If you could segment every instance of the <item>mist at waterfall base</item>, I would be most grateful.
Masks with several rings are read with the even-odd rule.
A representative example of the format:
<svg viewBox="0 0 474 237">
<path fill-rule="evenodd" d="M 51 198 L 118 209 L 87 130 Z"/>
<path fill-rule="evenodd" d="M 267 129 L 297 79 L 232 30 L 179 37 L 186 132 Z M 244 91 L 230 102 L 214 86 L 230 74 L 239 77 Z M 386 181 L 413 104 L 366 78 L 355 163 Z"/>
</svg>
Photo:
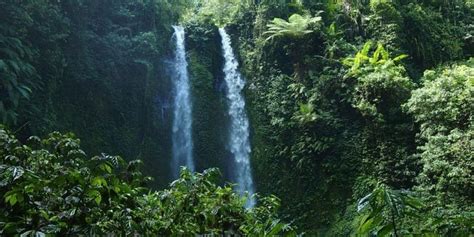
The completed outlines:
<svg viewBox="0 0 474 237">
<path fill-rule="evenodd" d="M 189 170 L 193 171 L 195 170 L 193 158 L 192 123 L 192 110 L 189 81 L 188 66 L 185 49 L 185 35 L 184 28 L 180 26 L 172 26 L 175 32 L 173 37 L 176 41 L 175 57 L 174 62 L 174 72 L 172 77 L 174 89 L 173 119 L 172 128 L 172 159 L 171 166 L 173 178 L 179 177 L 179 171 L 181 166 L 186 166 Z"/>
<path fill-rule="evenodd" d="M 245 85 L 245 82 L 238 70 L 239 65 L 235 57 L 231 44 L 230 38 L 225 29 L 221 28 L 219 30 L 222 40 L 222 50 L 225 61 L 224 68 L 224 73 L 226 85 L 226 94 L 228 105 L 228 113 L 230 117 L 230 126 L 228 146 L 232 155 L 235 169 L 232 175 L 237 183 L 236 190 L 242 195 L 247 191 L 251 197 L 255 192 L 254 187 L 250 163 L 250 156 L 251 148 L 249 138 L 249 121 L 245 109 L 245 101 L 242 95 L 242 91 Z M 246 204 L 247 207 L 251 207 L 255 205 L 255 200 L 250 197 Z"/>
</svg>

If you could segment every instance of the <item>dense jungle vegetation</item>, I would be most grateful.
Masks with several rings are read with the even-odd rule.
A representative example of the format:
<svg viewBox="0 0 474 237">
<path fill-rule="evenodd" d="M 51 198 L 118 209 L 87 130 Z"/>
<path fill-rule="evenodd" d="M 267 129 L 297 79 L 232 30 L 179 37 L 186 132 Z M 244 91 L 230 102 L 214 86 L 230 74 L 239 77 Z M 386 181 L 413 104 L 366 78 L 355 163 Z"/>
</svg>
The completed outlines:
<svg viewBox="0 0 474 237">
<path fill-rule="evenodd" d="M 201 234 L 258 236 L 474 236 L 474 0 L 98 0 L 0 0 L 0 124 L 0 228 L 0 236 L 131 236 L 192 236 Z M 244 208 L 247 197 L 238 195 L 229 182 L 228 150 L 226 144 L 227 119 L 219 27 L 225 27 L 230 36 L 246 82 L 244 91 L 251 129 L 251 163 L 257 194 L 257 206 Z M 193 102 L 193 133 L 196 174 L 183 168 L 179 179 L 171 181 L 172 86 L 173 24 L 185 27 L 187 56 Z"/>
</svg>

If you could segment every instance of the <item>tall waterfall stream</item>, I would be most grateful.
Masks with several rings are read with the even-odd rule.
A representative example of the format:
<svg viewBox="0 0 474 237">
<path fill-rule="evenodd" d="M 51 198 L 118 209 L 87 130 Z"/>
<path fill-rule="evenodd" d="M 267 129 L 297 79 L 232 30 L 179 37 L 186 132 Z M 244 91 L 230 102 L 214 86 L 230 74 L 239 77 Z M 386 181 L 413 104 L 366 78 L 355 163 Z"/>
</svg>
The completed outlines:
<svg viewBox="0 0 474 237">
<path fill-rule="evenodd" d="M 174 99 L 174 105 L 172 131 L 172 173 L 175 179 L 179 176 L 179 168 L 182 166 L 186 166 L 189 170 L 193 171 L 195 170 L 192 152 L 193 152 L 192 127 L 192 110 L 189 81 L 188 68 L 187 70 L 188 64 L 186 59 L 185 44 L 185 32 L 183 27 L 179 26 L 173 26 L 175 32 L 174 36 L 176 41 L 175 57 L 174 62 L 174 74 L 173 81 L 175 98 Z"/>
<path fill-rule="evenodd" d="M 250 163 L 250 156 L 251 148 L 249 138 L 249 121 L 245 109 L 245 101 L 242 92 L 245 85 L 245 82 L 238 70 L 239 65 L 235 57 L 231 44 L 231 40 L 225 29 L 221 28 L 220 27 L 219 32 L 222 38 L 222 43 L 223 55 L 225 59 L 224 72 L 227 91 L 226 92 L 230 118 L 230 133 L 228 142 L 230 150 L 233 156 L 235 164 L 235 171 L 233 175 L 236 179 L 237 183 L 237 191 L 241 194 L 248 192 L 251 196 L 255 192 L 254 187 Z M 247 203 L 247 207 L 251 207 L 255 205 L 255 200 L 249 199 Z"/>
</svg>

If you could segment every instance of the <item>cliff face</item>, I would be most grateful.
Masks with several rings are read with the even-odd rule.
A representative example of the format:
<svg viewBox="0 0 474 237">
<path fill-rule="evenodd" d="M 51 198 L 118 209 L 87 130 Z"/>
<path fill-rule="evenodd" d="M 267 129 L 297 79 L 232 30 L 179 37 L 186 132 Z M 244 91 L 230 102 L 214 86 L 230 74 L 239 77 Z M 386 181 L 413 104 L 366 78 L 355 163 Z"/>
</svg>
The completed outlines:
<svg viewBox="0 0 474 237">
<path fill-rule="evenodd" d="M 84 138 L 83 147 L 89 154 L 98 154 L 102 152 L 120 155 L 129 159 L 144 159 L 147 173 L 155 177 L 157 185 L 163 185 L 169 181 L 170 137 L 169 125 L 171 118 L 169 111 L 171 95 L 169 74 L 166 63 L 171 55 L 172 49 L 170 28 L 176 17 L 172 11 L 164 11 L 165 5 L 160 5 L 153 2 L 121 1 L 106 2 L 86 1 L 67 1 L 55 3 L 40 1 L 31 1 L 22 3 L 5 5 L 2 23 L 2 29 L 15 29 L 7 32 L 12 37 L 16 37 L 35 53 L 29 62 L 35 67 L 38 78 L 33 81 L 34 87 L 29 102 L 21 103 L 16 123 L 11 125 L 19 128 L 18 133 L 24 137 L 34 134 L 43 135 L 55 130 L 74 132 L 80 138 Z M 17 24 L 14 20 L 22 17 L 33 21 L 25 25 Z"/>
</svg>

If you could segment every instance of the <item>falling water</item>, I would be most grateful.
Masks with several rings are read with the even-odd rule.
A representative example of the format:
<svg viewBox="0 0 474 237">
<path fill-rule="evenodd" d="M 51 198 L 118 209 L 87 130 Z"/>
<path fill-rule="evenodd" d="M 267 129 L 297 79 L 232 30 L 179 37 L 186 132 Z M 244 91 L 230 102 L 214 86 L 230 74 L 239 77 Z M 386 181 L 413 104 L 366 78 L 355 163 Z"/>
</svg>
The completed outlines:
<svg viewBox="0 0 474 237">
<path fill-rule="evenodd" d="M 189 78 L 187 68 L 188 64 L 186 60 L 185 45 L 185 33 L 183 27 L 179 26 L 173 26 L 175 32 L 174 36 L 176 41 L 173 84 L 174 84 L 174 116 L 172 130 L 172 153 L 173 157 L 172 164 L 172 171 L 175 179 L 179 176 L 179 166 L 185 166 L 192 171 L 194 171 L 194 164 L 192 154 L 193 147 L 192 136 L 192 109 L 190 101 L 190 93 Z"/>
<path fill-rule="evenodd" d="M 227 98 L 229 109 L 229 113 L 231 121 L 230 126 L 229 146 L 235 162 L 235 176 L 237 180 L 237 191 L 241 194 L 247 191 L 251 196 L 254 192 L 254 188 L 249 157 L 251 151 L 249 139 L 249 122 L 245 110 L 245 102 L 242 95 L 242 91 L 245 85 L 245 82 L 238 70 L 238 63 L 235 58 L 231 45 L 231 40 L 225 29 L 221 28 L 219 30 L 222 40 L 222 44 L 225 61 L 224 69 L 225 77 L 225 81 L 227 85 Z M 251 207 L 255 204 L 255 200 L 251 199 L 247 203 L 247 207 Z"/>
</svg>

